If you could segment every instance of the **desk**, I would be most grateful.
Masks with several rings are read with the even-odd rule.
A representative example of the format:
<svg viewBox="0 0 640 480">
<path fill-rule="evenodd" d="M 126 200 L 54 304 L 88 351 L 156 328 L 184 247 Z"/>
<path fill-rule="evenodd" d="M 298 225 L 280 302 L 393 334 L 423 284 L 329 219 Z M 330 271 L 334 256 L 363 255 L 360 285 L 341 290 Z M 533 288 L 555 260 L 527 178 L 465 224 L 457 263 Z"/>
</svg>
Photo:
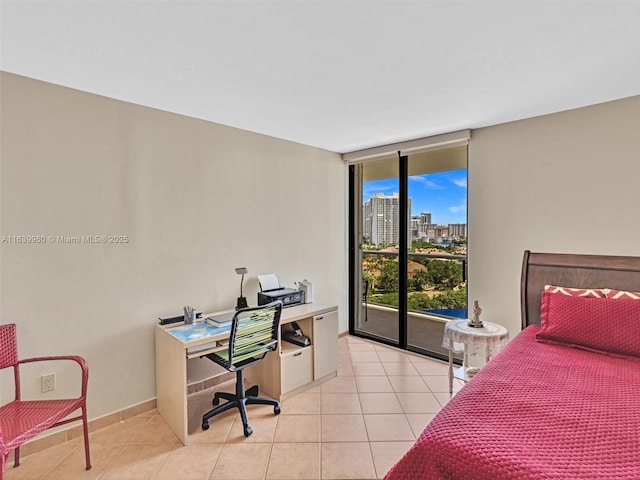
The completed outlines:
<svg viewBox="0 0 640 480">
<path fill-rule="evenodd" d="M 446 323 L 442 347 L 449 349 L 449 393 L 452 394 L 453 390 L 453 379 L 454 377 L 464 381 L 469 381 L 480 368 L 474 367 L 469 367 L 469 347 L 484 347 L 485 352 L 485 364 L 508 340 L 508 332 L 506 328 L 500 325 L 489 322 L 483 322 L 483 326 L 480 328 L 468 326 L 468 319 L 461 319 L 459 320 L 452 320 Z M 457 353 L 464 352 L 463 357 L 463 365 L 454 372 L 453 367 L 453 352 Z"/>
<path fill-rule="evenodd" d="M 337 375 L 338 341 L 338 315 L 337 306 L 319 303 L 311 303 L 282 309 L 278 339 L 279 349 L 267 355 L 264 360 L 248 368 L 246 372 L 248 380 L 260 386 L 260 390 L 273 398 L 280 400 Z M 181 323 L 170 325 L 156 325 L 155 334 L 156 356 L 156 380 L 157 410 L 183 444 L 188 443 L 187 376 L 187 360 L 228 348 L 224 346 L 217 346 L 215 342 L 229 338 L 230 327 L 222 328 L 211 327 L 203 321 L 188 325 Z M 302 348 L 281 340 L 282 327 L 294 321 L 299 324 L 304 334 L 310 338 L 312 344 Z M 212 314 L 202 314 L 203 319 Z"/>
</svg>

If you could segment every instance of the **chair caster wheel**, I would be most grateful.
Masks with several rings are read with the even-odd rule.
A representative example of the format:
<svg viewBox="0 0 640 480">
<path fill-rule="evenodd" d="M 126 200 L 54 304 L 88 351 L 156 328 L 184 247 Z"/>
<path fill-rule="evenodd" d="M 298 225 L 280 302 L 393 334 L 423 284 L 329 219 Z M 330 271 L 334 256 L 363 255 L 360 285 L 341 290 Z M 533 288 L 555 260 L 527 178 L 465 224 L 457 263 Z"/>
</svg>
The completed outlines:
<svg viewBox="0 0 640 480">
<path fill-rule="evenodd" d="M 280 406 L 274 406 L 274 413 L 275 415 L 279 415 L 281 412 Z"/>
<path fill-rule="evenodd" d="M 209 423 L 207 422 L 203 422 L 202 425 L 202 430 L 208 430 L 209 428 Z"/>
<path fill-rule="evenodd" d="M 252 428 L 250 427 L 246 427 L 244 430 L 244 435 L 245 437 L 249 437 L 253 432 Z"/>
</svg>

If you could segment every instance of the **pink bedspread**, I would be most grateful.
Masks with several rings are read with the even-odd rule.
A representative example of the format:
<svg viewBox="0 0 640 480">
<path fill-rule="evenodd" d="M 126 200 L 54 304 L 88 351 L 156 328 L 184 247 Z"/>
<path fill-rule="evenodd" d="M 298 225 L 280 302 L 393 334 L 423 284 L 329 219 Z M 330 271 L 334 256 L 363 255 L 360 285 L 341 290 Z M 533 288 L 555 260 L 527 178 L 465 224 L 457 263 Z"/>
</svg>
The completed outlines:
<svg viewBox="0 0 640 480">
<path fill-rule="evenodd" d="M 640 359 L 621 358 L 555 345 L 542 344 L 535 341 L 535 334 L 539 327 L 532 326 L 520 333 L 451 400 L 432 421 L 407 453 L 387 474 L 386 480 L 428 479 L 487 480 L 509 479 L 640 480 Z"/>
</svg>

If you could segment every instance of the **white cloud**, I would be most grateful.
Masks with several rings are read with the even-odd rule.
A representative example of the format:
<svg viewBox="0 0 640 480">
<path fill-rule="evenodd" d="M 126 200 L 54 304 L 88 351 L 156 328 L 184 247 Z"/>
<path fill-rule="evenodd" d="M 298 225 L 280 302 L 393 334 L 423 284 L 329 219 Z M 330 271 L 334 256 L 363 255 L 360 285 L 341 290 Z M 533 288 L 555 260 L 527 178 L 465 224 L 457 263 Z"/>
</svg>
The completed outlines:
<svg viewBox="0 0 640 480">
<path fill-rule="evenodd" d="M 467 179 L 465 178 L 460 178 L 458 179 L 453 179 L 452 181 L 455 185 L 460 187 L 465 188 L 467 187 Z"/>
<path fill-rule="evenodd" d="M 451 206 L 447 209 L 451 212 L 454 213 L 458 213 L 465 212 L 467 207 L 466 203 L 461 204 L 456 206 Z"/>
<path fill-rule="evenodd" d="M 363 191 L 363 199 L 367 199 L 371 198 L 374 194 L 379 193 L 383 193 L 383 194 L 388 191 L 393 191 L 392 193 L 398 190 L 397 186 L 377 186 L 373 188 L 367 188 L 366 185 Z"/>
<path fill-rule="evenodd" d="M 417 176 L 410 176 L 408 180 L 416 182 L 423 184 L 426 188 L 435 189 L 443 189 L 444 187 L 438 183 L 428 178 L 428 175 L 421 175 Z"/>
</svg>

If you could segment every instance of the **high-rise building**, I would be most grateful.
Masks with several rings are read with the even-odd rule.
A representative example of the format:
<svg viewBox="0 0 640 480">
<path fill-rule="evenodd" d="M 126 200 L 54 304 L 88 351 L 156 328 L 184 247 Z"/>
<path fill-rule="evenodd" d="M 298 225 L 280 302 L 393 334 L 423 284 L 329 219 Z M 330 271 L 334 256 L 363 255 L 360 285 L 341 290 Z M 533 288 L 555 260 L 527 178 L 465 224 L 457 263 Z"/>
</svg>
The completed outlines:
<svg viewBox="0 0 640 480">
<path fill-rule="evenodd" d="M 398 193 L 394 193 L 388 196 L 382 193 L 377 193 L 364 203 L 363 210 L 363 233 L 370 243 L 376 245 L 390 245 L 399 243 L 399 220 L 400 210 L 399 206 L 400 200 Z M 410 213 L 407 213 L 408 219 L 408 228 L 411 229 L 411 220 Z M 408 200 L 408 212 L 411 212 L 411 197 Z M 408 243 L 411 245 L 411 235 L 409 235 Z"/>
<path fill-rule="evenodd" d="M 370 244 L 384 245 L 399 244 L 399 193 L 386 196 L 382 193 L 377 193 L 363 204 L 363 231 Z M 440 242 L 455 238 L 467 238 L 467 224 L 455 224 L 441 225 L 431 223 L 433 215 L 429 212 L 421 212 L 420 215 L 409 216 L 409 241 L 407 245 L 411 246 L 413 238 L 434 242 Z M 412 199 L 408 198 L 408 207 L 410 212 Z"/>
<path fill-rule="evenodd" d="M 416 219 L 416 226 L 412 229 L 412 233 L 414 238 L 428 238 L 427 227 L 431 222 L 431 212 L 421 212 L 419 216 L 411 217 Z"/>
<path fill-rule="evenodd" d="M 426 224 L 425 227 L 425 231 L 429 240 L 433 242 L 438 241 L 449 236 L 449 231 L 447 226 L 435 224 Z"/>
<path fill-rule="evenodd" d="M 467 237 L 467 225 L 465 224 L 450 224 L 448 225 L 449 229 L 449 233 L 448 231 L 450 237 L 457 237 L 455 238 Z"/>
</svg>

